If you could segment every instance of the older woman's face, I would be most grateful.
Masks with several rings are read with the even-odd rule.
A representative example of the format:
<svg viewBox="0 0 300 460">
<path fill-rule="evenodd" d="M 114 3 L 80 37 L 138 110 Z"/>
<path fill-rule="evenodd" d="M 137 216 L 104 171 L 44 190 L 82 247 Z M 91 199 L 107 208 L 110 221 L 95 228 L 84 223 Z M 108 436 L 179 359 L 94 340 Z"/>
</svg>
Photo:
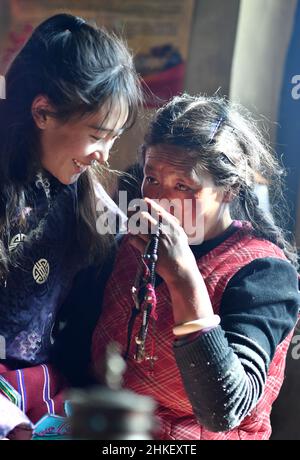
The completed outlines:
<svg viewBox="0 0 300 460">
<path fill-rule="evenodd" d="M 101 164 L 107 161 L 111 147 L 116 139 L 121 133 L 127 118 L 127 106 L 117 105 L 111 107 L 108 111 L 105 106 L 98 112 L 77 120 L 73 120 L 63 123 L 53 117 L 48 117 L 44 127 L 39 126 L 40 130 L 41 160 L 42 166 L 63 184 L 70 184 L 76 181 L 79 177 L 91 164 L 94 159 Z"/>
<path fill-rule="evenodd" d="M 224 191 L 215 185 L 212 176 L 205 172 L 200 173 L 195 171 L 196 163 L 194 159 L 190 158 L 184 150 L 176 146 L 162 145 L 147 148 L 145 155 L 144 176 L 142 187 L 142 192 L 143 196 L 158 200 L 161 205 L 170 212 L 177 217 L 188 235 L 191 236 L 192 230 L 197 226 L 199 236 L 199 226 L 201 226 L 202 240 L 215 236 L 215 231 L 218 227 L 222 228 L 222 221 L 225 207 L 224 200 Z"/>
</svg>

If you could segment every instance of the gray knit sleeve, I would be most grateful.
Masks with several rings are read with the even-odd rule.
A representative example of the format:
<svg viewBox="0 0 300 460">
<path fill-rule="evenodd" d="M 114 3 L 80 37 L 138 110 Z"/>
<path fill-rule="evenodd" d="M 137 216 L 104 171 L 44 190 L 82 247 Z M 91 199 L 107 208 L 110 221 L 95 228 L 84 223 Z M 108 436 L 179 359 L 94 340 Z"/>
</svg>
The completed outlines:
<svg viewBox="0 0 300 460">
<path fill-rule="evenodd" d="M 264 258 L 255 260 L 238 271 L 230 281 L 224 291 L 220 307 L 221 325 L 190 340 L 186 338 L 174 341 L 174 351 L 177 364 L 182 376 L 183 383 L 195 413 L 201 423 L 212 431 L 226 431 L 238 426 L 257 403 L 263 393 L 268 369 L 278 344 L 285 338 L 295 325 L 300 304 L 300 297 L 298 287 L 298 274 L 288 261 L 272 258 Z"/>
<path fill-rule="evenodd" d="M 230 346 L 224 331 L 219 326 L 199 336 L 193 341 L 184 345 L 179 342 L 174 343 L 175 358 L 182 377 L 184 386 L 196 416 L 202 425 L 213 432 L 227 431 L 239 425 L 244 418 L 257 403 L 263 392 L 269 361 L 267 354 L 258 344 L 246 337 L 241 336 L 231 337 Z"/>
</svg>

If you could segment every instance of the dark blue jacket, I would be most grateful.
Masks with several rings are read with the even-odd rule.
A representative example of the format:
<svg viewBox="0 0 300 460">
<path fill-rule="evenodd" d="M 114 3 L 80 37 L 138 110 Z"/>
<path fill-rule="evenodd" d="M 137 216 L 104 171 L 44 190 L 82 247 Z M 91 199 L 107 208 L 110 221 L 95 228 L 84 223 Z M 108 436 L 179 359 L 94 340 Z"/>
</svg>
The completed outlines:
<svg viewBox="0 0 300 460">
<path fill-rule="evenodd" d="M 6 364 L 15 363 L 15 367 L 39 364 L 48 360 L 51 346 L 54 340 L 53 335 L 53 329 L 59 308 L 69 291 L 74 277 L 80 268 L 80 259 L 75 242 L 77 187 L 76 183 L 68 186 L 62 185 L 53 178 L 48 182 L 50 189 L 41 185 L 41 181 L 37 180 L 28 190 L 26 196 L 26 208 L 16 210 L 16 216 L 6 243 L 10 250 L 12 259 L 8 276 L 5 282 L 0 286 L 0 335 L 4 336 L 6 344 Z M 18 224 L 21 211 L 27 214 L 25 226 L 20 227 Z M 47 195 L 51 196 L 50 205 Z"/>
</svg>

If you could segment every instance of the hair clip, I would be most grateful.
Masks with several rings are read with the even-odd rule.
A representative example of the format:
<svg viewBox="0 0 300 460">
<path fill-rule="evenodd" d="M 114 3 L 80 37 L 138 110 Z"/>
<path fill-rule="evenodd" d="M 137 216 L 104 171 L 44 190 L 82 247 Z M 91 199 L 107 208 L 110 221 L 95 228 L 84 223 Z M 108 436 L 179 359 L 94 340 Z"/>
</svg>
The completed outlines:
<svg viewBox="0 0 300 460">
<path fill-rule="evenodd" d="M 209 138 L 209 142 L 208 140 L 207 144 L 211 144 L 213 141 L 216 134 L 224 120 L 224 118 L 222 117 L 216 122 L 218 123 L 213 124 Z"/>
</svg>

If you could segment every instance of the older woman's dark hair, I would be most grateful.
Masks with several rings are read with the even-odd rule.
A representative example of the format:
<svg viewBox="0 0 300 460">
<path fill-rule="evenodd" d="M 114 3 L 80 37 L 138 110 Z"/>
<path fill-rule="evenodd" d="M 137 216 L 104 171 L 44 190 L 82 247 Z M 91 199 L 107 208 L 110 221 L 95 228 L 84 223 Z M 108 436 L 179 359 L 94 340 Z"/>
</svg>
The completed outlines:
<svg viewBox="0 0 300 460">
<path fill-rule="evenodd" d="M 160 144 L 174 145 L 182 147 L 186 153 L 195 159 L 197 171 L 206 171 L 212 175 L 215 185 L 231 191 L 235 197 L 231 204 L 231 213 L 233 218 L 246 219 L 252 223 L 254 233 L 257 237 L 269 240 L 280 247 L 295 266 L 297 266 L 297 255 L 295 247 L 287 237 L 282 227 L 287 211 L 283 197 L 282 179 L 284 171 L 266 142 L 256 123 L 246 109 L 221 97 L 191 96 L 187 94 L 175 97 L 157 112 L 146 134 L 144 143 L 141 149 L 141 161 L 144 162 L 145 151 L 148 147 Z M 259 174 L 269 184 L 272 214 L 266 213 L 260 208 L 255 192 L 256 178 Z"/>
</svg>

